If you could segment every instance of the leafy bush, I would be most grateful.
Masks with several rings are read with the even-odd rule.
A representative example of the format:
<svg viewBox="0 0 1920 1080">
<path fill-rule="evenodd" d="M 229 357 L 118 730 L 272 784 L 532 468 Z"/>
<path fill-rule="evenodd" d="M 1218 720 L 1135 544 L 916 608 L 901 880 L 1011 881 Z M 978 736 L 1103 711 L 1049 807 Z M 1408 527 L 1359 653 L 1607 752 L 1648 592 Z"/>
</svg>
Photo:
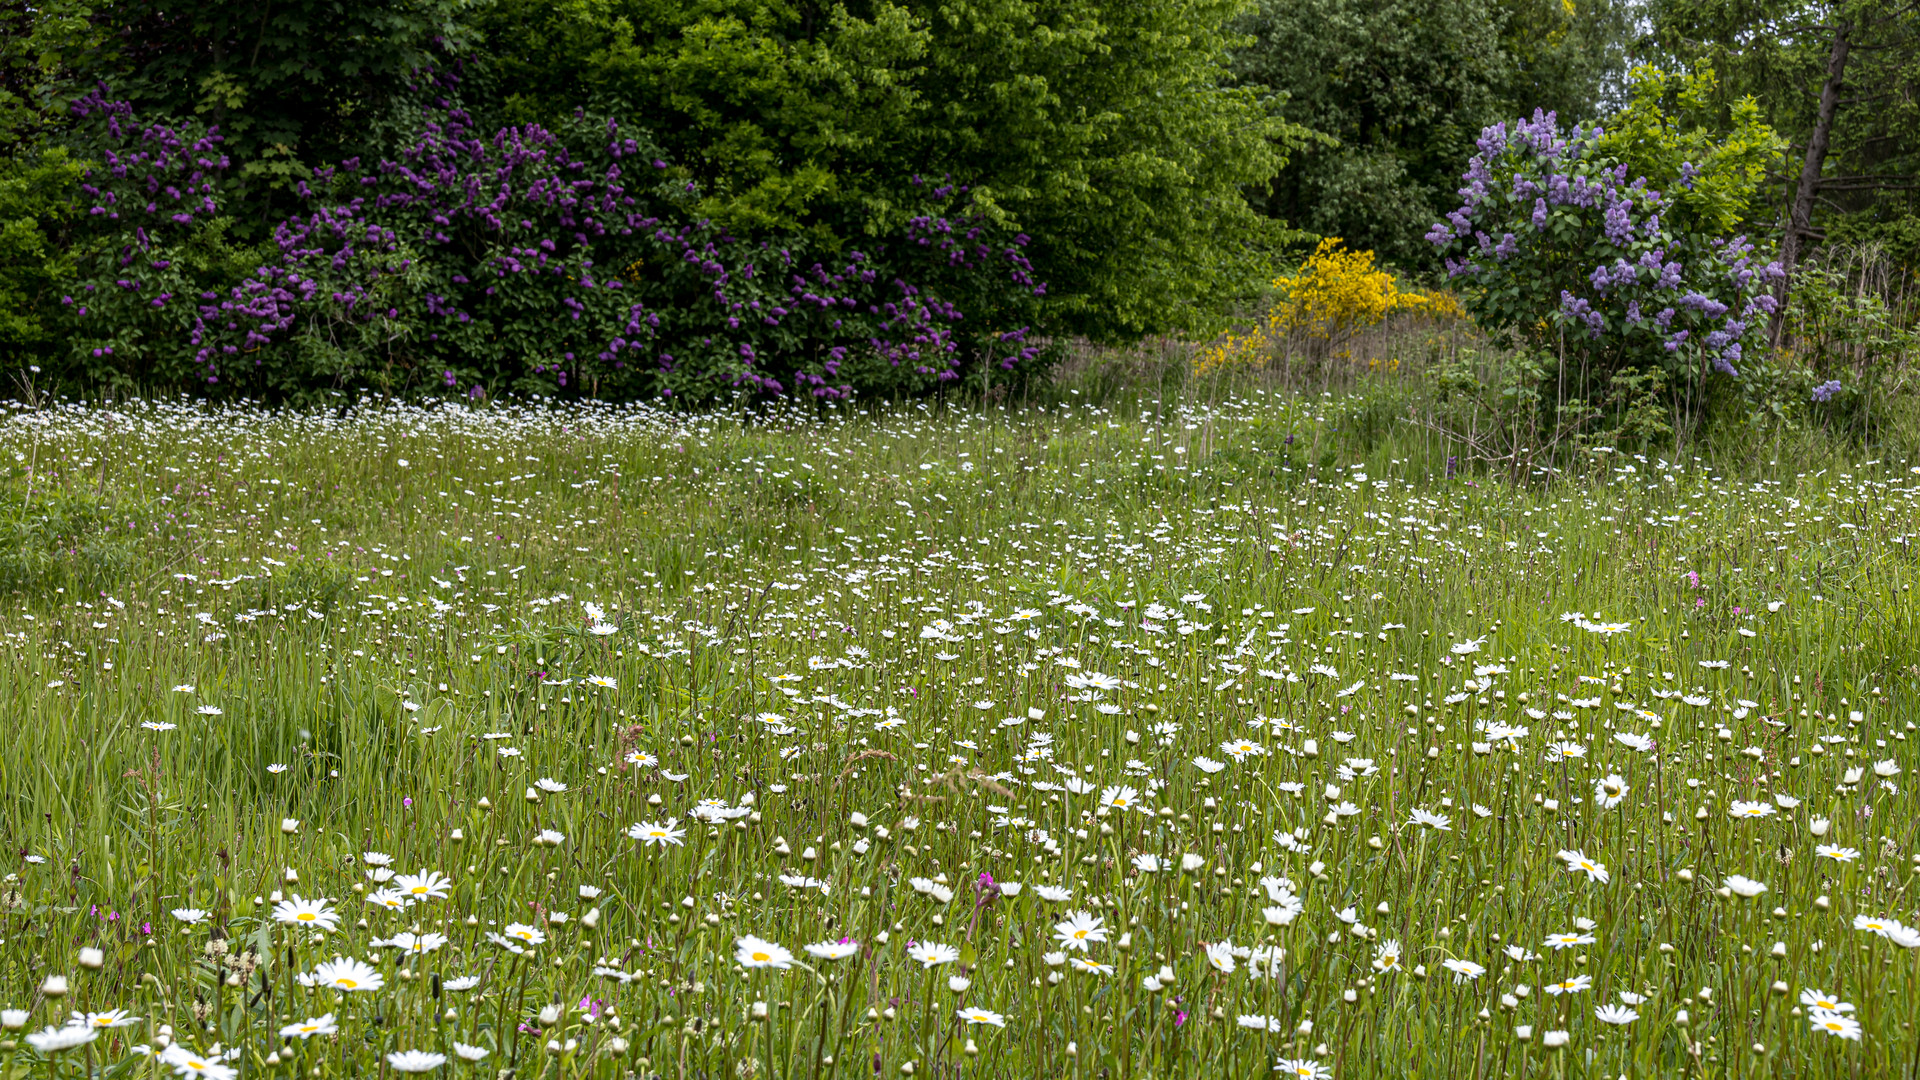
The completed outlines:
<svg viewBox="0 0 1920 1080">
<path fill-rule="evenodd" d="M 51 305 L 59 282 L 69 273 L 66 253 L 59 245 L 57 233 L 69 211 L 73 187 L 83 168 L 63 151 L 58 149 L 30 158 L 0 159 L 0 350 L 22 353 L 41 349 L 51 344 L 56 311 Z"/>
<path fill-rule="evenodd" d="M 1296 271 L 1273 280 L 1273 292 L 1261 322 L 1248 332 L 1231 334 L 1195 354 L 1196 370 L 1203 373 L 1229 366 L 1258 362 L 1290 339 L 1303 339 L 1311 352 L 1322 358 L 1347 341 L 1356 330 L 1376 325 L 1393 312 L 1422 312 L 1440 316 L 1459 315 L 1460 309 L 1450 294 L 1402 290 L 1392 274 L 1375 267 L 1374 252 L 1346 250 L 1340 237 L 1324 239 Z"/>
<path fill-rule="evenodd" d="M 1775 302 L 1765 287 L 1780 276 L 1779 264 L 1762 261 L 1746 237 L 1706 231 L 1722 221 L 1689 196 L 1697 170 L 1683 160 L 1676 179 L 1681 195 L 1669 198 L 1608 151 L 1604 132 L 1595 125 L 1563 133 L 1554 115 L 1536 113 L 1532 120 L 1487 128 L 1465 175 L 1461 205 L 1427 237 L 1444 253 L 1449 278 L 1460 283 L 1466 308 L 1482 327 L 1528 348 L 1551 348 L 1587 374 L 1583 385 L 1665 395 L 1682 408 L 1703 402 L 1711 372 L 1736 379 L 1746 350 L 1757 342 Z"/>
<path fill-rule="evenodd" d="M 1049 330 L 1114 341 L 1210 324 L 1229 300 L 1254 296 L 1270 271 L 1270 257 L 1289 231 L 1251 211 L 1244 192 L 1267 183 L 1305 136 L 1253 88 L 1233 88 L 1225 65 L 1239 0 L 1186 0 L 1125 4 L 1102 0 L 952 5 L 941 0 L 816 5 L 704 0 L 608 0 L 590 5 L 498 0 L 476 13 L 483 56 L 468 102 L 516 122 L 558 123 L 578 106 L 646 117 L 671 159 L 699 183 L 698 212 L 739 236 L 799 233 L 847 248 L 897 233 L 919 210 L 907 187 L 913 173 L 965 179 L 984 218 L 1033 237 L 1028 253 L 1049 287 Z"/>
<path fill-rule="evenodd" d="M 842 251 L 797 235 L 781 242 L 745 239 L 691 213 L 700 191 L 667 163 L 645 133 L 625 131 L 615 119 L 580 114 L 552 128 L 527 123 L 483 136 L 464 111 L 444 106 L 423 112 L 391 158 L 347 160 L 297 184 L 304 210 L 277 223 L 269 255 L 239 274 L 222 254 L 220 134 L 197 126 L 138 126 L 128 106 L 96 92 L 75 105 L 104 162 L 84 177 L 86 236 L 76 243 L 82 274 L 70 302 L 76 370 L 95 382 L 194 381 L 228 390 L 296 396 L 330 384 L 367 381 L 391 389 L 433 387 L 479 396 L 503 390 L 705 400 L 734 390 L 827 397 L 920 390 L 959 377 L 965 360 L 1013 370 L 1040 358 L 1026 338 L 1044 289 L 1023 252 L 1027 237 L 992 227 L 964 184 L 915 182 L 898 199 L 917 209 L 896 235 Z"/>
</svg>

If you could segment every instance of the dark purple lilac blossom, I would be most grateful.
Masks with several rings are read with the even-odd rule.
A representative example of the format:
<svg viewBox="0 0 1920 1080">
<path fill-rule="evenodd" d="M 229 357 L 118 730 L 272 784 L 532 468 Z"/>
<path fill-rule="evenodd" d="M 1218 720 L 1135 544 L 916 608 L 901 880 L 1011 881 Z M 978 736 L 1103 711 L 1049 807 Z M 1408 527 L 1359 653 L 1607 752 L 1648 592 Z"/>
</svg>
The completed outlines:
<svg viewBox="0 0 1920 1080">
<path fill-rule="evenodd" d="M 609 118 L 578 114 L 552 129 L 530 124 L 487 133 L 442 97 L 385 156 L 344 160 L 296 183 L 304 207 L 274 225 L 274 255 L 235 281 L 194 280 L 176 254 L 219 209 L 216 192 L 226 166 L 219 131 L 136 125 L 129 105 L 100 89 L 72 106 L 106 152 L 82 183 L 97 236 L 84 286 L 66 300 L 78 354 L 92 372 L 144 383 L 190 379 L 227 390 L 287 392 L 316 384 L 362 385 L 374 377 L 475 400 L 504 391 L 699 401 L 738 393 L 843 398 L 857 389 L 912 393 L 957 380 L 969 363 L 1011 371 L 1040 357 L 1033 335 L 1047 292 L 1026 255 L 1027 236 L 1004 233 L 985 219 L 962 182 L 914 183 L 901 201 L 915 208 L 868 245 L 836 251 L 800 237 L 745 236 L 697 215 L 698 187 L 671 168 L 646 135 Z M 452 78 L 437 75 L 431 88 L 451 93 Z"/>
</svg>

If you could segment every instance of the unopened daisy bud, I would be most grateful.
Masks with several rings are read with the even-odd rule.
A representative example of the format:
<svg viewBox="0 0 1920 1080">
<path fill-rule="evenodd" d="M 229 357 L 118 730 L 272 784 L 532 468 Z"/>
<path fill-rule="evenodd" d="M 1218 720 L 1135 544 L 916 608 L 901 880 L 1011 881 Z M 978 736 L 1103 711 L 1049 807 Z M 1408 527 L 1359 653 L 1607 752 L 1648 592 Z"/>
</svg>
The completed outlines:
<svg viewBox="0 0 1920 1080">
<path fill-rule="evenodd" d="M 1690 1024 L 1690 1016 L 1688 1010 L 1683 1008 L 1677 1011 L 1674 1020 L 1675 1026 L 1684 1028 Z"/>
<path fill-rule="evenodd" d="M 1775 980 L 1770 987 L 1771 991 L 1776 995 L 1785 995 L 1789 989 L 1788 985 L 1784 982 Z"/>
<path fill-rule="evenodd" d="M 1557 1049 L 1565 1047 L 1570 1042 L 1570 1032 L 1562 1030 L 1550 1030 L 1542 1034 L 1542 1044 L 1548 1048 Z"/>
<path fill-rule="evenodd" d="M 1319 750 L 1317 740 L 1309 738 L 1304 741 L 1302 748 L 1302 753 L 1305 757 L 1312 758 L 1317 758 L 1319 754 Z"/>
<path fill-rule="evenodd" d="M 964 1047 L 964 1053 L 970 1056 L 977 1056 L 980 1051 L 975 1040 L 969 1038 Z"/>
<path fill-rule="evenodd" d="M 65 996 L 69 988 L 67 976 L 58 974 L 50 974 L 44 980 L 40 990 L 43 995 L 49 998 L 59 998 Z"/>
<path fill-rule="evenodd" d="M 104 962 L 104 954 L 100 949 L 92 947 L 85 947 L 79 950 L 78 961 L 82 967 L 94 970 L 100 969 Z"/>
<path fill-rule="evenodd" d="M 29 1011 L 20 1009 L 6 1009 L 0 1011 L 0 1029 L 9 1030 L 19 1030 L 25 1027 L 29 1018 Z"/>
<path fill-rule="evenodd" d="M 537 803 L 541 801 L 541 797 L 538 791 L 533 787 L 530 786 L 525 789 L 525 801 L 532 803 Z"/>
<path fill-rule="evenodd" d="M 1694 878 L 1693 872 L 1689 869 L 1683 868 L 1676 873 L 1677 879 L 1683 882 L 1692 882 Z"/>
<path fill-rule="evenodd" d="M 769 1008 L 767 1003 L 763 1001 L 754 1001 L 750 1008 L 750 1018 L 755 1021 L 763 1021 L 769 1018 Z"/>
<path fill-rule="evenodd" d="M 280 824 L 281 831 L 285 834 L 293 834 L 297 832 L 300 824 L 299 819 L 287 818 L 283 818 Z"/>
<path fill-rule="evenodd" d="M 1775 943 L 1770 950 L 1770 955 L 1776 959 L 1785 959 L 1789 953 L 1783 940 Z"/>
<path fill-rule="evenodd" d="M 1831 902 L 1828 896 L 1822 894 L 1815 899 L 1814 906 L 1819 910 L 1824 911 L 1829 910 L 1831 906 Z"/>
<path fill-rule="evenodd" d="M 298 872 L 293 868 L 289 867 L 284 870 L 284 881 L 288 884 L 297 884 L 299 880 Z"/>
<path fill-rule="evenodd" d="M 490 810 L 492 805 L 489 799 L 483 796 L 477 802 L 478 808 L 485 810 Z"/>
<path fill-rule="evenodd" d="M 543 1025 L 551 1025 L 559 1020 L 563 1012 L 563 1007 L 555 1003 L 543 1007 L 538 1015 L 539 1022 Z"/>
<path fill-rule="evenodd" d="M 948 978 L 948 985 L 950 990 L 957 993 L 967 990 L 971 984 L 971 980 L 963 976 L 955 975 Z"/>
<path fill-rule="evenodd" d="M 269 1067 L 276 1067 L 280 1062 L 280 1058 L 277 1050 L 272 1052 L 266 1057 L 265 1062 Z"/>
<path fill-rule="evenodd" d="M 551 1055 L 557 1056 L 562 1053 L 562 1044 L 557 1040 L 549 1040 L 545 1046 L 546 1051 Z"/>
<path fill-rule="evenodd" d="M 450 842 L 457 843 L 463 842 L 465 838 L 463 830 L 459 828 L 455 828 L 450 831 L 448 838 Z"/>
<path fill-rule="evenodd" d="M 915 1070 L 915 1065 L 911 1060 L 902 1064 L 900 1068 L 901 1075 L 912 1075 Z"/>
<path fill-rule="evenodd" d="M 1124 933 L 1116 940 L 1115 945 L 1116 949 L 1123 952 L 1130 951 L 1132 944 L 1130 931 Z"/>
<path fill-rule="evenodd" d="M 1069 1057 L 1077 1057 L 1078 1051 L 1077 1042 L 1070 1041 L 1067 1046 L 1065 1052 Z"/>
<path fill-rule="evenodd" d="M 589 929 L 596 928 L 600 918 L 600 908 L 593 908 L 581 918 L 581 925 Z"/>
<path fill-rule="evenodd" d="M 1514 1036 L 1517 1041 L 1525 1042 L 1531 1040 L 1533 1032 L 1532 1025 L 1517 1025 L 1514 1030 Z"/>
</svg>

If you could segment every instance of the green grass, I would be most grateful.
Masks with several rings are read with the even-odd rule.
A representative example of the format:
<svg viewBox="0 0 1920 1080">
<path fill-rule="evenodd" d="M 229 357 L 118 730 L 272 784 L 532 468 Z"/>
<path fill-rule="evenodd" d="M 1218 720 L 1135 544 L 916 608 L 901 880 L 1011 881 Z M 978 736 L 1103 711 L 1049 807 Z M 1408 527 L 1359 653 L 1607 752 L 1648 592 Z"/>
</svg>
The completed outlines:
<svg viewBox="0 0 1920 1080">
<path fill-rule="evenodd" d="M 1202 404 L 1107 402 L 982 412 L 909 406 L 858 414 L 685 417 L 610 408 L 276 414 L 169 406 L 19 410 L 0 422 L 5 589 L 0 596 L 0 830 L 11 853 L 0 911 L 0 1007 L 32 1011 L 0 1044 L 0 1076 L 164 1074 L 136 1045 L 231 1051 L 246 1075 L 384 1076 L 396 1050 L 446 1053 L 440 1070 L 544 1076 L 1006 1076 L 1246 1076 L 1285 1060 L 1341 1076 L 1914 1076 L 1920 949 L 1853 925 L 1857 916 L 1915 922 L 1916 464 L 1803 441 L 1719 460 L 1590 453 L 1524 486 L 1448 468 L 1449 447 L 1397 422 L 1393 395 L 1377 386 L 1349 397 L 1251 393 Z M 394 911 L 373 905 L 368 851 L 452 879 L 446 896 Z M 44 1056 L 24 1038 L 69 1014 L 118 1008 L 141 1021 Z M 1076 911 L 1102 920 L 1093 973 L 1048 963 L 1057 924 Z M 385 983 L 376 993 L 307 988 L 298 980 L 337 955 L 371 962 Z M 327 898 L 340 923 L 330 934 L 274 920 L 275 895 Z M 1858 1042 L 1813 1029 L 1804 989 L 1852 1002 Z M 735 943 L 750 934 L 796 953 L 793 968 L 742 968 Z M 953 944 L 959 959 L 928 969 L 907 958 L 908 942 Z M 542 929 L 544 942 L 519 954 L 491 941 L 513 923 Z M 627 834 L 636 823 L 673 823 L 684 843 L 648 847 Z M 338 1034 L 284 1040 L 283 1025 L 332 1013 Z M 419 957 L 382 944 L 401 931 L 446 938 Z M 1596 783 L 1616 773 L 1628 787 L 1614 809 L 1596 807 Z M 854 956 L 816 960 L 801 946 L 846 938 Z M 1606 865 L 1606 882 L 1566 868 L 1562 849 Z M 709 825 L 689 815 L 705 799 L 739 814 Z M 1229 974 L 1205 955 L 1222 941 L 1243 948 Z M 1757 898 L 1722 892 L 1732 874 L 1766 884 Z M 1000 1013 L 1006 1026 L 960 1023 L 962 1006 Z M 1777 807 L 1765 818 L 1734 818 L 1736 800 Z M 474 1068 L 453 1057 L 455 1041 L 489 1051 Z M 1594 1014 L 1641 996 L 1618 1027 Z M 1124 785 L 1140 810 L 1102 807 Z"/>
</svg>

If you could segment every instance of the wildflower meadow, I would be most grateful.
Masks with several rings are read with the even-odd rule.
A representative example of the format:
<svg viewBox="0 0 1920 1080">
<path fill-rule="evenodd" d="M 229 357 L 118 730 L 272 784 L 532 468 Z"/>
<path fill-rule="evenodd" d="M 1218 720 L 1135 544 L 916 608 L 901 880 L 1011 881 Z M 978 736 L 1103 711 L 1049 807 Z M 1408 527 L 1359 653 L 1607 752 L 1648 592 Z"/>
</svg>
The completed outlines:
<svg viewBox="0 0 1920 1080">
<path fill-rule="evenodd" d="M 11 405 L 0 418 L 0 602 L 0 834 L 0 1076 L 972 1077 L 1912 1077 L 1920 1067 L 1915 605 L 1920 461 L 1800 453 L 1639 455 L 1595 449 L 1517 482 L 1480 477 L 1414 437 L 1362 438 L 1360 395 L 1246 392 L 1216 400 L 688 414 L 639 405 L 396 405 L 274 412 L 237 404 Z"/>
</svg>

